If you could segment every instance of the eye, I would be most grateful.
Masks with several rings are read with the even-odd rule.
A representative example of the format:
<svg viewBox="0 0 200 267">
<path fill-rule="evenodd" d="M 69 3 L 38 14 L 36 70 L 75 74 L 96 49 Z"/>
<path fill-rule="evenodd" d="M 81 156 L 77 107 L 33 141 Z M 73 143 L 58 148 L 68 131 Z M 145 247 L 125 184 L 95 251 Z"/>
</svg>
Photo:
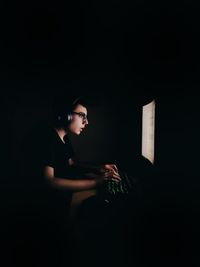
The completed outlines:
<svg viewBox="0 0 200 267">
<path fill-rule="evenodd" d="M 86 120 L 87 119 L 87 115 L 83 113 L 79 113 L 79 115 L 82 119 Z"/>
<path fill-rule="evenodd" d="M 82 120 L 86 120 L 87 119 L 87 115 L 85 113 L 81 112 L 73 112 L 73 113 L 78 115 Z"/>
</svg>

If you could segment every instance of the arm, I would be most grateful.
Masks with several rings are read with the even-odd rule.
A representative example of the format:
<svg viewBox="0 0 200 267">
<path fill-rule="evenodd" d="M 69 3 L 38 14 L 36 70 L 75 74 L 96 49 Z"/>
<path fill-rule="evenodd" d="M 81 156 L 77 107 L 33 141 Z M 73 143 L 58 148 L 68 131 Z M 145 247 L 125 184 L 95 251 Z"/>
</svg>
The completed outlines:
<svg viewBox="0 0 200 267">
<path fill-rule="evenodd" d="M 63 190 L 75 191 L 79 191 L 96 188 L 97 186 L 102 184 L 103 182 L 103 178 L 101 177 L 99 177 L 95 179 L 78 179 L 74 180 L 69 178 L 62 179 L 64 178 L 54 176 L 54 168 L 49 166 L 45 166 L 44 171 L 44 176 L 49 185 L 55 188 Z"/>
<path fill-rule="evenodd" d="M 109 171 L 113 172 L 114 175 L 118 174 L 118 169 L 116 165 L 114 164 L 97 164 L 85 162 L 78 162 L 71 158 L 69 159 L 69 163 L 71 167 L 76 169 L 85 173 L 103 174 Z"/>
<path fill-rule="evenodd" d="M 44 177 L 51 187 L 63 190 L 76 191 L 80 191 L 92 189 L 102 185 L 105 179 L 106 180 L 112 180 L 118 182 L 122 179 L 117 175 L 116 175 L 109 171 L 101 175 L 97 175 L 93 176 L 93 179 L 77 179 L 75 180 L 67 178 L 55 177 L 54 172 L 54 168 L 49 166 L 45 166 L 44 171 Z"/>
<path fill-rule="evenodd" d="M 77 179 L 75 180 L 67 178 L 64 179 L 60 177 L 55 177 L 54 172 L 54 168 L 49 166 L 45 166 L 44 171 L 44 176 L 49 185 L 55 188 L 62 190 L 76 191 L 80 191 L 92 189 L 97 187 L 103 184 L 104 180 L 105 180 L 109 179 L 119 181 L 120 179 L 120 177 L 115 178 L 113 174 L 114 173 L 106 173 L 101 175 L 97 175 L 92 179 Z"/>
</svg>

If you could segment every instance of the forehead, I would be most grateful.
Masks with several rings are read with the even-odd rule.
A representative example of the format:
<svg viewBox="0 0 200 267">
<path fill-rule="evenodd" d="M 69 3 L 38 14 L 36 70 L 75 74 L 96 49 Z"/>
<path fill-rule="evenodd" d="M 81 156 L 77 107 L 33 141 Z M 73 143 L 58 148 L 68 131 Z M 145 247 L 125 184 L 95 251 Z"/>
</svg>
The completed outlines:
<svg viewBox="0 0 200 267">
<path fill-rule="evenodd" d="M 87 114 L 87 108 L 80 104 L 76 105 L 76 107 L 74 109 L 75 112 L 82 112 L 86 114 Z"/>
</svg>

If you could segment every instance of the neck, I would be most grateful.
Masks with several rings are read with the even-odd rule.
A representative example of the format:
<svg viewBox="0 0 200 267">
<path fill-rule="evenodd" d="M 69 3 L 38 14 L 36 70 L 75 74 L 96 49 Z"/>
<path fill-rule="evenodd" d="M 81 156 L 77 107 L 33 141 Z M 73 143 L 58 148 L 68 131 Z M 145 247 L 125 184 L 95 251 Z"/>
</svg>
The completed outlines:
<svg viewBox="0 0 200 267">
<path fill-rule="evenodd" d="M 57 129 L 59 128 L 55 128 L 56 131 L 63 142 L 64 142 L 64 137 L 67 133 L 67 131 L 65 129 L 61 128 Z"/>
</svg>

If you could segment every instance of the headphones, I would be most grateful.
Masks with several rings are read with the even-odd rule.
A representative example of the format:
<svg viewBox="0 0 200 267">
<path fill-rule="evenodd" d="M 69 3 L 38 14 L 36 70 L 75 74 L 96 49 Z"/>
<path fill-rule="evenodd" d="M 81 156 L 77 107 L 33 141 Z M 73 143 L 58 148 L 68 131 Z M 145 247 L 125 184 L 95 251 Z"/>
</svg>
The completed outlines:
<svg viewBox="0 0 200 267">
<path fill-rule="evenodd" d="M 67 126 L 70 124 L 73 118 L 73 112 L 72 112 L 75 106 L 79 101 L 81 98 L 81 96 L 80 96 L 74 100 L 69 106 L 68 104 L 68 107 L 66 111 L 66 114 L 60 114 L 57 116 L 57 120 L 60 125 Z"/>
</svg>

